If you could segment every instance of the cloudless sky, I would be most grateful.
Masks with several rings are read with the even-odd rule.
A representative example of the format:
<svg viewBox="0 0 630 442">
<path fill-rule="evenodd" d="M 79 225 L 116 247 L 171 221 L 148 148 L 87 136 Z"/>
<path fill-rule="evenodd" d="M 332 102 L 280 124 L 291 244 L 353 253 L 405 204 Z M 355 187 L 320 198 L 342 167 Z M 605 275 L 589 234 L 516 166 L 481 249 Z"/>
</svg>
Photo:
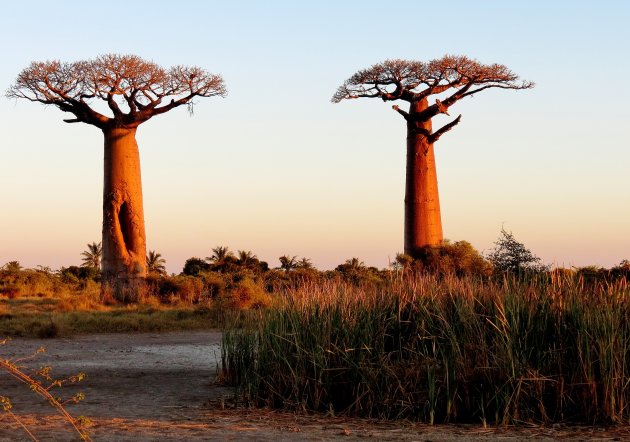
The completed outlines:
<svg viewBox="0 0 630 442">
<path fill-rule="evenodd" d="M 403 247 L 403 205 L 406 132 L 403 120 L 387 103 L 368 99 L 329 103 L 337 87 L 356 71 L 389 58 L 428 60 L 448 54 L 463 54 L 485 63 L 503 63 L 523 78 L 536 81 L 535 89 L 523 91 L 489 90 L 453 105 L 451 115 L 462 114 L 462 122 L 435 145 L 445 238 L 470 241 L 479 251 L 489 251 L 503 226 L 547 263 L 568 266 L 599 265 L 609 267 L 630 258 L 630 62 L 630 5 L 624 1 L 400 1 L 396 2 L 354 1 L 111 1 L 106 2 L 60 1 L 2 2 L 0 90 L 6 90 L 30 61 L 88 59 L 104 53 L 136 54 L 166 67 L 179 64 L 197 65 L 222 75 L 230 92 L 227 98 L 198 99 L 191 118 L 183 107 L 154 118 L 139 128 L 148 250 L 162 252 L 170 272 L 180 272 L 187 257 L 207 257 L 218 244 L 252 251 L 275 267 L 281 254 L 310 257 L 319 268 L 331 268 L 355 255 L 370 265 L 385 267 Z M 0 110 L 0 264 L 17 259 L 24 267 L 77 265 L 88 242 L 101 241 L 103 133 L 91 126 L 61 122 L 68 116 L 56 108 L 1 97 Z"/>
</svg>

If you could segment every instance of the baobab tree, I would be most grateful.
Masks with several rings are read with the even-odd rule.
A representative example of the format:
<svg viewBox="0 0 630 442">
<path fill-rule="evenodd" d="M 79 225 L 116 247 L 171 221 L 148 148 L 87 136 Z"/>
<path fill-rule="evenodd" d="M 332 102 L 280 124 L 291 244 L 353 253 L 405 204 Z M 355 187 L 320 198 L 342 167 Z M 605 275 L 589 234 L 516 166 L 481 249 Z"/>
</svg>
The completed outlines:
<svg viewBox="0 0 630 442">
<path fill-rule="evenodd" d="M 57 61 L 34 62 L 19 74 L 15 83 L 7 92 L 8 98 L 19 98 L 48 105 L 53 105 L 74 117 L 63 120 L 68 123 L 84 123 L 98 127 L 104 134 L 104 188 L 103 193 L 102 272 L 103 290 L 111 288 L 119 300 L 134 301 L 143 285 L 146 274 L 146 244 L 143 209 L 139 152 L 135 137 L 138 126 L 152 118 L 185 104 L 192 107 L 194 97 L 226 96 L 226 90 L 222 77 L 197 67 L 178 66 L 167 69 L 133 55 L 117 55 L 109 54 L 90 60 L 69 63 Z M 94 104 L 101 103 L 107 104 L 97 108 Z"/>
<path fill-rule="evenodd" d="M 405 111 L 396 105 L 391 106 L 406 120 L 407 135 L 404 238 L 404 249 L 406 254 L 417 258 L 422 247 L 441 245 L 443 238 L 434 151 L 434 143 L 461 121 L 461 115 L 434 131 L 432 123 L 433 118 L 442 114 L 449 115 L 449 108 L 460 100 L 491 88 L 512 89 L 528 89 L 534 86 L 532 82 L 522 81 L 506 67 L 499 64 L 485 65 L 464 56 L 447 56 L 427 62 L 400 60 L 388 60 L 356 73 L 341 85 L 332 98 L 332 102 L 365 97 L 393 101 L 401 100 L 409 103 L 409 110 Z M 433 103 L 429 103 L 430 96 L 434 96 Z"/>
</svg>

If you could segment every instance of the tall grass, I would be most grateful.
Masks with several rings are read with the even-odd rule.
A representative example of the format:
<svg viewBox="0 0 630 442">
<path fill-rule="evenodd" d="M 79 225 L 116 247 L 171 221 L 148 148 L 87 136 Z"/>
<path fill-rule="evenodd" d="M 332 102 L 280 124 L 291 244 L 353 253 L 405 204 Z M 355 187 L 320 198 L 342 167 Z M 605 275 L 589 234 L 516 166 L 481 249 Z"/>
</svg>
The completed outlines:
<svg viewBox="0 0 630 442">
<path fill-rule="evenodd" d="M 306 284 L 283 293 L 275 307 L 250 313 L 249 319 L 226 327 L 222 349 L 222 377 L 237 387 L 240 396 L 252 404 L 384 418 L 407 418 L 428 422 L 461 422 L 512 423 L 522 421 L 547 422 L 627 422 L 630 418 L 630 288 L 625 279 L 589 285 L 569 275 L 544 276 L 537 279 L 509 278 L 495 280 L 406 274 L 394 276 L 384 284 L 354 285 L 337 280 Z"/>
</svg>

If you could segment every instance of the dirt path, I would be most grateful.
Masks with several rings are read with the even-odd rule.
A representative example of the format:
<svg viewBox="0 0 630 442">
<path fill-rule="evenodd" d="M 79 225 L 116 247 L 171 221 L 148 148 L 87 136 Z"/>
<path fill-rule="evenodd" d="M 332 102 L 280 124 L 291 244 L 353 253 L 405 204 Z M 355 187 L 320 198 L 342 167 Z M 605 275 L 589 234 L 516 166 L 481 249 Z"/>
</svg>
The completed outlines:
<svg viewBox="0 0 630 442">
<path fill-rule="evenodd" d="M 219 332 L 204 331 L 160 334 L 105 334 L 50 340 L 16 339 L 0 347 L 0 358 L 4 359 L 33 354 L 41 345 L 47 350 L 27 365 L 34 367 L 52 365 L 55 379 L 85 371 L 88 378 L 76 386 L 67 386 L 58 391 L 65 399 L 82 390 L 86 399 L 78 405 L 69 405 L 68 410 L 75 416 L 83 415 L 93 420 L 89 432 L 93 440 L 116 441 L 243 440 L 274 441 L 306 440 L 310 441 L 370 439 L 374 440 L 471 441 L 483 439 L 512 441 L 528 438 L 539 440 L 572 439 L 622 440 L 630 438 L 630 429 L 618 428 L 611 431 L 587 428 L 501 428 L 485 429 L 479 426 L 446 426 L 432 427 L 424 425 L 314 416 L 296 416 L 292 414 L 262 410 L 222 410 L 217 405 L 230 391 L 215 384 L 220 338 Z M 20 415 L 39 439 L 67 441 L 73 436 L 67 426 L 48 404 L 4 372 L 0 372 L 0 395 L 11 397 L 15 413 Z M 0 441 L 30 440 L 6 414 L 0 412 Z"/>
</svg>

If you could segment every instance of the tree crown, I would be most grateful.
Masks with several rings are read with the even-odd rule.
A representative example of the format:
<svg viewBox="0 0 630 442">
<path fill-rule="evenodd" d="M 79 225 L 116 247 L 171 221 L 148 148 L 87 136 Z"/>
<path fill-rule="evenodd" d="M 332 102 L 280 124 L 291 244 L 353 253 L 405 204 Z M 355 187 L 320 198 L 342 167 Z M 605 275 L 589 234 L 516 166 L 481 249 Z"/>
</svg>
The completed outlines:
<svg viewBox="0 0 630 442">
<path fill-rule="evenodd" d="M 411 103 L 410 112 L 406 112 L 395 105 L 391 107 L 405 118 L 409 127 L 427 137 L 429 143 L 433 144 L 445 133 L 449 131 L 461 121 L 461 115 L 432 133 L 422 126 L 438 114 L 448 114 L 449 107 L 461 99 L 490 88 L 515 89 L 528 89 L 533 87 L 535 83 L 528 81 L 519 81 L 519 77 L 502 64 L 484 65 L 473 59 L 463 56 L 447 55 L 439 59 L 432 60 L 428 62 L 401 60 L 388 60 L 356 73 L 341 85 L 331 99 L 334 104 L 346 99 L 366 98 L 380 98 L 384 101 L 404 100 Z M 451 91 L 442 101 L 436 98 L 434 104 L 428 106 L 427 97 L 431 95 L 439 95 Z"/>
<path fill-rule="evenodd" d="M 15 83 L 8 90 L 6 94 L 8 98 L 21 98 L 49 105 L 54 105 L 63 111 L 74 114 L 74 118 L 63 120 L 69 123 L 82 122 L 104 128 L 108 126 L 135 127 L 153 117 L 185 104 L 191 105 L 195 97 L 225 96 L 227 92 L 222 77 L 208 72 L 198 67 L 176 66 L 167 70 L 154 63 L 133 55 L 107 54 L 92 60 L 79 61 L 70 63 L 58 61 L 33 62 L 19 74 Z M 105 101 L 112 115 L 108 116 L 96 111 L 91 104 L 99 100 Z"/>
<path fill-rule="evenodd" d="M 357 72 L 340 86 L 332 98 L 334 103 L 347 99 L 353 99 L 362 97 L 373 98 L 380 98 L 384 101 L 403 100 L 411 102 L 420 100 L 430 95 L 439 94 L 451 89 L 456 90 L 447 100 L 455 101 L 489 88 L 524 89 L 532 88 L 535 83 L 528 81 L 518 81 L 519 77 L 502 64 L 484 65 L 473 59 L 463 56 L 446 55 L 444 57 L 426 62 L 395 59 L 382 62 Z"/>
</svg>

